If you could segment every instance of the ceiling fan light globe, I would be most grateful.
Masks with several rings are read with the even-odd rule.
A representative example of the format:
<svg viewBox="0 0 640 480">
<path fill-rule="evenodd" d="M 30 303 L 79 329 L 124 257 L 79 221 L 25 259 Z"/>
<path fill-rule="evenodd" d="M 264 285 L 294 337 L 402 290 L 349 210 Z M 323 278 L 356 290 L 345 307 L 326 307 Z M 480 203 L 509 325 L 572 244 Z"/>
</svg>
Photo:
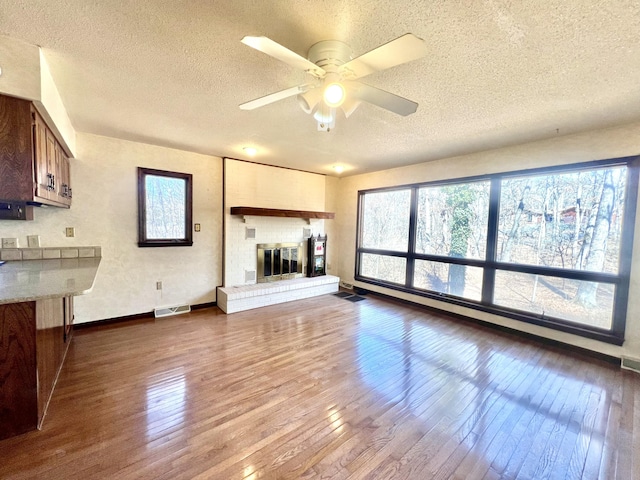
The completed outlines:
<svg viewBox="0 0 640 480">
<path fill-rule="evenodd" d="M 324 90 L 323 98 L 325 102 L 329 107 L 336 108 L 340 106 L 344 101 L 346 96 L 346 92 L 344 86 L 337 82 L 328 84 Z"/>
<path fill-rule="evenodd" d="M 309 105 L 308 101 L 305 99 L 303 95 L 299 94 L 298 96 L 297 94 L 297 100 L 301 108 L 304 112 L 308 114 L 312 112 L 313 108 L 313 106 Z"/>
<path fill-rule="evenodd" d="M 298 95 L 297 99 L 300 106 L 305 113 L 310 114 L 315 109 L 319 102 L 321 98 L 321 89 L 317 88 L 312 88 L 312 89 Z"/>
<path fill-rule="evenodd" d="M 349 118 L 352 113 L 358 108 L 361 103 L 361 101 L 353 98 L 352 96 L 348 97 L 340 107 L 344 113 L 346 118 Z"/>
<path fill-rule="evenodd" d="M 321 123 L 330 124 L 335 121 L 335 112 L 333 109 L 329 109 L 325 108 L 319 108 L 315 111 L 313 115 L 314 119 Z"/>
</svg>

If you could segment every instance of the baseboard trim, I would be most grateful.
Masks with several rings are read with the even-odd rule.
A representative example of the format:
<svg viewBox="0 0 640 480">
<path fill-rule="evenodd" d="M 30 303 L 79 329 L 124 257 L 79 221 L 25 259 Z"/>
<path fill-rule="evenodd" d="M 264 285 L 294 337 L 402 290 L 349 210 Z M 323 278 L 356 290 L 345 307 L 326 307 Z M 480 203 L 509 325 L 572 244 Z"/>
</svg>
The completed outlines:
<svg viewBox="0 0 640 480">
<path fill-rule="evenodd" d="M 217 306 L 217 302 L 213 301 L 215 302 L 210 302 L 201 304 L 193 305 L 191 307 L 192 310 L 196 310 L 200 309 L 216 307 Z"/>
<path fill-rule="evenodd" d="M 100 320 L 82 323 L 73 325 L 73 330 L 79 330 L 88 328 L 110 326 L 126 322 L 143 321 L 155 321 L 154 311 L 142 313 Z M 216 307 L 218 303 L 214 302 L 210 302 L 206 303 L 191 306 L 191 310 L 195 310 Z"/>
<path fill-rule="evenodd" d="M 399 298 L 386 294 L 365 289 L 358 287 L 356 291 L 360 294 L 367 294 L 379 296 L 389 300 L 413 306 L 474 324 L 478 324 L 501 332 L 541 343 L 545 345 L 578 354 L 582 356 L 601 361 L 621 367 L 621 358 L 570 344 L 531 333 L 522 331 L 516 329 L 468 316 L 456 313 L 404 299 Z"/>
</svg>

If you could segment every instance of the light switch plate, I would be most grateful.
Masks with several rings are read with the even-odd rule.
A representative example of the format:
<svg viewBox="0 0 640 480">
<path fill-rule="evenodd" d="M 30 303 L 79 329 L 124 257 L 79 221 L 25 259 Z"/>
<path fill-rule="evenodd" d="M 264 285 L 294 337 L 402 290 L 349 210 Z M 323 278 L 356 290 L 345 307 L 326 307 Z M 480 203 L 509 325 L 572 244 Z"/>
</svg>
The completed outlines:
<svg viewBox="0 0 640 480">
<path fill-rule="evenodd" d="M 16 238 L 2 238 L 2 248 L 18 248 L 18 239 Z"/>
<path fill-rule="evenodd" d="M 28 237 L 27 235 L 28 247 L 31 248 L 36 248 L 40 247 L 40 236 L 38 235 L 29 235 Z"/>
</svg>

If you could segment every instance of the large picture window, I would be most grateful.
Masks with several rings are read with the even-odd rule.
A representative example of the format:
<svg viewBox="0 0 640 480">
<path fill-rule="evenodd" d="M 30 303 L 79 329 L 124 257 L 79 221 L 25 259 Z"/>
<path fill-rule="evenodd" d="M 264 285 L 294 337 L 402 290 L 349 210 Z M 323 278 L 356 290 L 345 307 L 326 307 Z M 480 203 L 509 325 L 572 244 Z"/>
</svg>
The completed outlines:
<svg viewBox="0 0 640 480">
<path fill-rule="evenodd" d="M 356 279 L 563 330 L 617 344 L 623 341 L 638 180 L 637 156 L 570 166 L 536 170 L 360 192 Z"/>
</svg>

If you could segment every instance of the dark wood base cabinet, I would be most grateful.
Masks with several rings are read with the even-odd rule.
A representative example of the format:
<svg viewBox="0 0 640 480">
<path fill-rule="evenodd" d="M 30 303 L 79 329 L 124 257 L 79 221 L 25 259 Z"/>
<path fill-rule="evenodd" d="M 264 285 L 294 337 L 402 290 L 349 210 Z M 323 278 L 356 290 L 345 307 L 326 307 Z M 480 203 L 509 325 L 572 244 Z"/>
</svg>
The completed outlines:
<svg viewBox="0 0 640 480">
<path fill-rule="evenodd" d="M 72 298 L 55 298 L 35 301 L 0 305 L 0 439 L 11 437 L 38 428 L 42 422 L 71 338 L 72 310 Z"/>
</svg>

